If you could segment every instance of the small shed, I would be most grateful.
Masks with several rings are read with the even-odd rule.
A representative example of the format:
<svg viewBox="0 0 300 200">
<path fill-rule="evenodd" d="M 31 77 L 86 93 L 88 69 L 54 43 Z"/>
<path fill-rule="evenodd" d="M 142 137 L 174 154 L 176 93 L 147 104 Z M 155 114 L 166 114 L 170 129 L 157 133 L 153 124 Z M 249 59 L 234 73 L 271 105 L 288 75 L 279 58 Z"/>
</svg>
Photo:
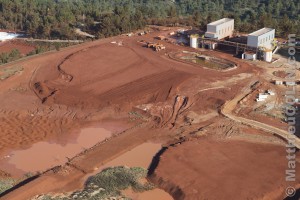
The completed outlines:
<svg viewBox="0 0 300 200">
<path fill-rule="evenodd" d="M 242 55 L 242 59 L 249 60 L 256 60 L 257 58 L 257 54 L 256 53 L 248 52 L 244 52 Z"/>
<path fill-rule="evenodd" d="M 257 102 L 264 101 L 268 98 L 269 94 L 263 93 L 259 93 L 257 99 L 256 100 Z"/>
<path fill-rule="evenodd" d="M 286 81 L 285 84 L 287 86 L 296 86 L 297 85 L 295 81 Z"/>
<path fill-rule="evenodd" d="M 283 85 L 283 81 L 279 80 L 275 80 L 275 85 Z"/>
</svg>

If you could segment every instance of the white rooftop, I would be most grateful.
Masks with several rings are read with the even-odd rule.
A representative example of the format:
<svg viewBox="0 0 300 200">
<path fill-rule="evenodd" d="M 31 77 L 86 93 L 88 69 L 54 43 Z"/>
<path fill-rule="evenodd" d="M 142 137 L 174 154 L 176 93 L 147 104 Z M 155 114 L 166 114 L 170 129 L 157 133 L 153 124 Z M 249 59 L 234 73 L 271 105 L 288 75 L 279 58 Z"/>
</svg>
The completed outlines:
<svg viewBox="0 0 300 200">
<path fill-rule="evenodd" d="M 259 36 L 274 30 L 275 29 L 269 28 L 263 28 L 261 29 L 249 34 L 249 35 L 254 36 Z"/>
<path fill-rule="evenodd" d="M 3 41 L 13 39 L 19 36 L 19 34 L 11 33 L 4 32 L 0 32 L 0 41 Z"/>
<path fill-rule="evenodd" d="M 215 26 L 231 21 L 235 19 L 226 18 L 224 18 L 210 23 L 207 25 L 215 25 Z"/>
</svg>

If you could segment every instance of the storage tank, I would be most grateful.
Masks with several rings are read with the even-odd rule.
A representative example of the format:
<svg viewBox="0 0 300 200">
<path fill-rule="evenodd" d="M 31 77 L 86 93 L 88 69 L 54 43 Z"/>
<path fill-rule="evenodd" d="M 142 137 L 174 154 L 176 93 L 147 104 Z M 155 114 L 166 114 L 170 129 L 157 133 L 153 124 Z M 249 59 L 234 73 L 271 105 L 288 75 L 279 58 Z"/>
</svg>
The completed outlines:
<svg viewBox="0 0 300 200">
<path fill-rule="evenodd" d="M 198 48 L 198 40 L 199 36 L 197 35 L 191 35 L 190 38 L 190 47 L 194 48 Z"/>
<path fill-rule="evenodd" d="M 271 50 L 265 50 L 264 53 L 264 60 L 267 62 L 271 62 L 272 60 L 272 56 L 273 54 Z"/>
</svg>

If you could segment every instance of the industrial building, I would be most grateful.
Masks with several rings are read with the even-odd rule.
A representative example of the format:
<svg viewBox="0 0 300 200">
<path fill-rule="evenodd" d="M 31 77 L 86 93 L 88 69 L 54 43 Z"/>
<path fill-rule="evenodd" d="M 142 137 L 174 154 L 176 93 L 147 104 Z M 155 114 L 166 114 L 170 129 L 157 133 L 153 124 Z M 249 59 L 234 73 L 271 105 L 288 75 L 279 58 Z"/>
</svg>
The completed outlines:
<svg viewBox="0 0 300 200">
<path fill-rule="evenodd" d="M 18 34 L 13 33 L 1 32 L 0 33 L 0 41 L 4 41 L 16 38 L 17 36 L 18 38 Z"/>
<path fill-rule="evenodd" d="M 217 21 L 211 23 L 207 25 L 207 32 L 205 33 L 205 37 L 208 38 L 218 39 L 219 40 L 228 37 L 232 37 L 234 30 L 234 19 L 226 18 L 224 18 Z"/>
<path fill-rule="evenodd" d="M 242 36 L 234 37 L 234 19 L 224 18 L 217 21 L 211 23 L 207 25 L 207 30 L 204 35 L 200 38 L 197 34 L 190 35 L 190 47 L 195 48 L 201 47 L 202 48 L 214 49 L 218 47 L 220 48 L 225 48 L 226 50 L 234 48 L 235 54 L 240 55 L 242 59 L 251 60 L 263 60 L 267 62 L 274 62 L 273 55 L 279 47 L 275 49 L 276 45 L 274 42 L 275 36 L 275 29 L 269 28 L 263 28 L 254 32 L 250 34 L 246 37 Z"/>
<path fill-rule="evenodd" d="M 248 35 L 247 42 L 247 46 L 258 48 L 259 47 L 263 47 L 267 49 L 272 49 L 272 43 L 275 37 L 275 29 L 269 28 L 263 28 L 259 30 L 252 33 Z"/>
</svg>

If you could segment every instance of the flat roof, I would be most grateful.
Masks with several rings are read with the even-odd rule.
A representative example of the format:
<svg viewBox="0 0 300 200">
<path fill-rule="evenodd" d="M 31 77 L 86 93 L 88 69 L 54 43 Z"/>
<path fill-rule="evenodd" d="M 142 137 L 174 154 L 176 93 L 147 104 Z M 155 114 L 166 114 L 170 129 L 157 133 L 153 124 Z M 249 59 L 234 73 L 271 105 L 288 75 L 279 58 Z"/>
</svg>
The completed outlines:
<svg viewBox="0 0 300 200">
<path fill-rule="evenodd" d="M 249 34 L 249 35 L 254 36 L 259 36 L 274 30 L 273 28 L 263 28 L 261 29 Z"/>
<path fill-rule="evenodd" d="M 231 21 L 235 19 L 228 18 L 224 18 L 210 23 L 207 25 L 215 25 L 215 26 Z"/>
</svg>

